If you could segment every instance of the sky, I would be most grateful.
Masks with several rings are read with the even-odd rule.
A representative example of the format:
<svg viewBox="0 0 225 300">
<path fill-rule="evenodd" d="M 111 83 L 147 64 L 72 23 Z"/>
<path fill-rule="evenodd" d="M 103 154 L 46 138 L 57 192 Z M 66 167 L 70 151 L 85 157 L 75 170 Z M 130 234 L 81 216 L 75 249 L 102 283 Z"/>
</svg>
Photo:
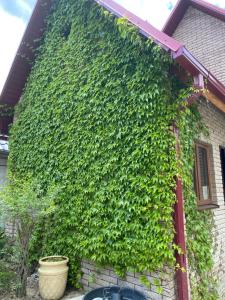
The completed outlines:
<svg viewBox="0 0 225 300">
<path fill-rule="evenodd" d="M 0 0 L 0 71 L 0 93 L 1 91 L 9 71 L 16 52 L 35 4 L 37 0 Z M 145 20 L 147 20 L 153 25 L 159 29 L 161 29 L 177 0 L 114 0 L 126 8 Z M 215 4 L 221 7 L 225 8 L 225 0 L 208 0 L 208 2 Z"/>
</svg>

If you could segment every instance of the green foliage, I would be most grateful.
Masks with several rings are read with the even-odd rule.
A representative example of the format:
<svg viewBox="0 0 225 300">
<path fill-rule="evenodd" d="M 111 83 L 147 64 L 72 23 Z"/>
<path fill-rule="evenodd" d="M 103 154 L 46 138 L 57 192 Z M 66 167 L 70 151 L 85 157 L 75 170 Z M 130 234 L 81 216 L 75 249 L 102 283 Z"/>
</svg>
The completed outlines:
<svg viewBox="0 0 225 300">
<path fill-rule="evenodd" d="M 10 170 L 18 177 L 29 172 L 46 189 L 54 183 L 61 186 L 61 193 L 55 200 L 56 210 L 46 221 L 41 223 L 33 242 L 38 241 L 38 236 L 42 236 L 43 254 L 57 254 L 69 256 L 72 282 L 75 282 L 80 259 L 88 258 L 100 265 L 112 265 L 121 277 L 129 268 L 138 272 L 160 270 L 165 264 L 171 267 L 175 266 L 174 251 L 177 247 L 173 245 L 174 231 L 172 214 L 175 201 L 175 177 L 182 171 L 176 158 L 175 139 L 169 128 L 175 119 L 181 128 L 183 138 L 187 132 L 188 140 L 183 139 L 185 175 L 190 176 L 192 156 L 185 148 L 192 145 L 194 136 L 192 128 L 198 121 L 195 111 L 189 108 L 181 110 L 186 104 L 184 100 L 189 94 L 190 90 L 181 90 L 181 85 L 170 75 L 171 59 L 162 50 L 151 41 L 140 37 L 135 28 L 128 23 L 126 19 L 116 19 L 92 1 L 57 0 L 48 22 L 48 28 L 22 98 L 16 110 L 17 118 L 11 131 L 10 150 Z"/>
<path fill-rule="evenodd" d="M 55 192 L 53 192 L 53 188 L 51 186 L 51 191 L 52 192 L 48 191 L 47 196 L 43 196 L 45 192 L 38 183 L 29 178 L 24 179 L 22 178 L 8 177 L 8 183 L 0 190 L 0 201 L 1 211 L 0 213 L 5 220 L 10 221 L 14 220 L 17 226 L 29 226 L 33 227 L 37 220 L 41 218 L 42 216 L 52 212 L 54 209 L 53 201 L 55 197 Z"/>
<path fill-rule="evenodd" d="M 11 170 L 18 174 L 30 172 L 46 187 L 53 182 L 61 184 L 63 188 L 61 197 L 56 200 L 57 209 L 53 217 L 49 219 L 46 235 L 46 252 L 57 252 L 73 257 L 87 257 L 98 263 L 114 265 L 120 271 L 132 266 L 140 271 L 162 267 L 166 263 L 173 265 L 174 261 L 172 242 L 174 236 L 172 214 L 174 200 L 174 176 L 177 172 L 177 165 L 175 157 L 174 138 L 168 129 L 174 116 L 172 103 L 172 89 L 168 74 L 170 61 L 165 54 L 152 44 L 142 41 L 142 47 L 121 37 L 118 29 L 113 20 L 109 19 L 90 1 L 71 2 L 59 1 L 58 8 L 49 20 L 49 28 L 18 110 L 19 116 L 11 133 L 11 149 L 10 160 Z M 71 24 L 70 34 L 66 40 L 62 34 L 65 24 Z M 26 128 L 26 134 L 20 135 Z"/>
<path fill-rule="evenodd" d="M 26 288 L 29 265 L 29 250 L 30 242 L 35 226 L 40 219 L 52 212 L 54 207 L 51 200 L 55 199 L 55 193 L 53 189 L 44 196 L 43 191 L 38 183 L 30 178 L 22 179 L 23 178 L 17 179 L 14 177 L 10 177 L 6 185 L 0 190 L 0 200 L 1 214 L 10 222 L 14 221 L 16 226 L 17 239 L 15 245 L 19 248 L 16 248 L 15 255 L 16 262 L 18 266 L 18 279 L 19 283 L 18 292 L 18 296 L 26 296 Z M 6 280 L 10 274 L 5 274 Z"/>
<path fill-rule="evenodd" d="M 7 292 L 11 291 L 15 286 L 15 282 L 16 276 L 15 272 L 11 269 L 9 262 L 9 258 L 12 253 L 11 246 L 9 242 L 9 239 L 5 236 L 4 232 L 0 230 L 0 295 L 2 295 Z"/>
<path fill-rule="evenodd" d="M 202 122 L 196 105 L 192 105 L 192 107 L 189 111 L 189 113 L 185 112 L 180 120 L 179 126 L 181 129 L 180 134 L 182 159 L 181 172 L 184 188 L 184 189 L 186 224 L 187 236 L 187 248 L 189 265 L 191 273 L 190 275 L 192 296 L 192 300 L 214 300 L 218 299 L 216 278 L 212 271 L 213 269 L 213 247 L 214 243 L 213 234 L 213 217 L 211 211 L 199 211 L 197 208 L 197 202 L 193 184 L 194 156 L 194 142 L 199 136 L 201 132 L 207 135 L 207 129 Z"/>
<path fill-rule="evenodd" d="M 10 271 L 9 265 L 2 260 L 0 260 L 0 295 L 4 295 L 5 292 L 8 292 L 12 290 L 14 286 L 16 277 L 15 271 L 14 273 L 11 269 Z"/>
<path fill-rule="evenodd" d="M 13 242 L 12 238 L 7 237 L 2 229 L 1 231 L 0 229 L 0 260 L 4 259 L 2 260 L 10 261 L 10 259 L 12 255 L 12 246 Z"/>
<path fill-rule="evenodd" d="M 0 260 L 2 257 L 2 252 L 4 248 L 6 241 L 4 233 L 4 231 L 0 229 Z"/>
</svg>

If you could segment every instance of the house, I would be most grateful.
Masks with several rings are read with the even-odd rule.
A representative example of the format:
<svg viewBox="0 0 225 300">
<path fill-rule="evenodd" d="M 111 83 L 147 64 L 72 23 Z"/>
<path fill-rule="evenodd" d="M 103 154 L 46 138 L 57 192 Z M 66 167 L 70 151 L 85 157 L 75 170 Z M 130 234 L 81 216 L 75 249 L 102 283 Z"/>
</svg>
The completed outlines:
<svg viewBox="0 0 225 300">
<path fill-rule="evenodd" d="M 52 6 L 50 1 L 38 0 L 0 98 L 0 102 L 13 106 L 19 103 L 14 125 L 11 130 L 10 159 L 11 170 L 20 175 L 30 171 L 44 183 L 59 182 L 65 184 L 65 194 L 57 203 L 59 209 L 45 240 L 52 240 L 45 250 L 69 255 L 71 263 L 80 250 L 82 274 L 81 282 L 86 290 L 101 286 L 116 284 L 142 290 L 151 299 L 173 300 L 204 299 L 224 299 L 225 290 L 224 261 L 225 208 L 224 199 L 225 157 L 225 90 L 222 63 L 218 64 L 223 54 L 220 50 L 223 45 L 224 11 L 199 0 L 181 1 L 177 5 L 162 32 L 150 25 L 111 0 L 58 1 Z M 195 185 L 197 197 L 193 197 L 191 153 L 193 140 L 189 143 L 188 132 L 196 136 L 195 125 L 201 128 L 191 107 L 197 105 L 204 124 L 208 127 L 209 135 L 200 134 L 196 142 Z M 176 251 L 177 271 L 171 268 L 174 251 L 171 247 L 174 234 L 176 243 L 182 251 Z M 12 120 L 1 118 L 1 131 L 8 135 L 8 126 Z M 183 179 L 177 175 L 181 155 L 189 157 L 182 166 Z M 196 90 L 179 97 L 182 88 L 186 89 L 190 81 Z M 209 25 L 208 31 L 201 32 L 201 23 Z M 176 97 L 180 100 L 181 109 L 177 114 Z M 160 270 L 149 270 L 153 264 L 162 266 Z M 178 133 L 174 120 L 183 124 Z M 117 277 L 124 267 L 126 277 Z M 37 57 L 33 50 L 39 48 Z M 203 35 L 206 40 L 202 49 Z M 46 26 L 46 18 L 50 20 Z M 174 210 L 174 225 L 172 214 Z"/>
<path fill-rule="evenodd" d="M 178 41 L 184 44 L 187 48 L 195 57 L 201 63 L 223 84 L 225 84 L 225 65 L 224 61 L 225 31 L 225 17 L 224 10 L 203 1 L 194 1 L 178 1 L 177 5 L 164 26 L 163 31 L 170 36 L 174 37 Z M 209 129 L 209 138 L 201 140 L 211 146 L 210 155 L 210 163 L 213 174 L 211 177 L 211 186 L 212 200 L 219 205 L 219 208 L 213 210 L 215 226 L 215 236 L 217 236 L 218 250 L 215 254 L 215 268 L 217 268 L 220 282 L 219 288 L 222 300 L 224 296 L 225 284 L 225 279 L 224 274 L 221 270 L 220 266 L 224 264 L 225 259 L 224 254 L 224 229 L 225 225 L 224 208 L 225 165 L 224 156 L 225 136 L 223 131 L 224 125 L 224 115 L 214 107 L 213 103 L 200 106 L 201 114 Z"/>
<path fill-rule="evenodd" d="M 163 31 L 170 36 L 172 36 L 178 41 L 184 44 L 189 51 L 220 81 L 225 85 L 225 78 L 223 61 L 225 55 L 223 50 L 225 41 L 224 35 L 225 31 L 225 22 L 224 9 L 222 9 L 203 1 L 194 1 L 178 1 L 176 8 L 173 11 L 163 29 Z"/>
</svg>

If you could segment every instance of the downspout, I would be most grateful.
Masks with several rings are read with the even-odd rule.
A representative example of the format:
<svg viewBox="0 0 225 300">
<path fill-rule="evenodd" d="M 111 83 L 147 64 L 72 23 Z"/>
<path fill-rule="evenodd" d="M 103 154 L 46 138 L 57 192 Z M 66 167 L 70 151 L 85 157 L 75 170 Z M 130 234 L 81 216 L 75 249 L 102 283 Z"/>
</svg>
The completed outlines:
<svg viewBox="0 0 225 300">
<path fill-rule="evenodd" d="M 175 257 L 176 255 L 176 262 L 179 266 L 176 272 L 177 292 L 178 300 L 189 300 L 188 280 L 187 269 L 186 244 L 185 237 L 184 214 L 184 206 L 183 193 L 182 180 L 179 176 L 176 179 L 176 188 L 175 192 L 176 196 L 176 202 L 174 208 L 174 217 L 175 239 L 175 243 L 181 248 L 182 252 L 180 253 L 176 252 Z M 175 136 L 176 140 L 176 145 L 177 159 L 179 159 L 180 155 L 179 129 L 175 126 L 177 125 L 173 125 L 173 132 Z"/>
<path fill-rule="evenodd" d="M 176 262 L 179 267 L 176 272 L 177 292 L 178 300 L 189 300 L 189 294 L 190 296 L 189 289 L 187 267 L 187 255 L 186 246 L 185 229 L 184 220 L 185 216 L 184 209 L 184 203 L 183 192 L 182 177 L 176 177 L 176 188 L 175 192 L 176 196 L 176 202 L 174 206 L 174 218 L 175 240 L 175 244 L 179 246 L 181 250 L 181 254 L 177 250 L 175 255 L 176 257 Z M 204 77 L 200 74 L 198 74 L 192 78 L 194 79 L 193 86 L 197 91 L 191 95 L 188 99 L 188 105 L 190 105 L 198 99 L 201 94 L 201 92 L 204 88 Z M 174 122 L 173 129 L 173 133 L 176 139 L 176 151 L 177 159 L 180 160 L 180 147 L 179 130 Z"/>
</svg>

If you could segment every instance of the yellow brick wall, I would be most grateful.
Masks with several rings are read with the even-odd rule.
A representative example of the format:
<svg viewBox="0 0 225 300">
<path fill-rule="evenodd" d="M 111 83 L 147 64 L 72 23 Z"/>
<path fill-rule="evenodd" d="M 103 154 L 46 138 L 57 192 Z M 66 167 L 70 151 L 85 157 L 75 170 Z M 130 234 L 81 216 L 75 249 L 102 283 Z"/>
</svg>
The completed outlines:
<svg viewBox="0 0 225 300">
<path fill-rule="evenodd" d="M 190 50 L 193 55 L 219 80 L 225 85 L 225 23 L 194 8 L 193 7 L 189 7 L 184 16 L 173 35 L 174 38 L 181 42 L 185 44 L 187 49 Z"/>
<path fill-rule="evenodd" d="M 220 155 L 220 151 L 219 147 L 221 146 L 225 147 L 225 114 L 221 112 L 209 102 L 202 100 L 200 103 L 199 108 L 200 112 L 205 124 L 207 124 L 209 135 L 208 137 L 201 136 L 201 140 L 212 145 L 212 152 L 211 163 L 212 171 L 211 173 L 213 189 L 212 191 L 214 200 L 220 207 L 213 210 L 215 228 L 213 233 L 215 238 L 216 247 L 214 251 L 214 256 L 215 266 L 214 268 L 216 276 L 218 276 L 219 280 L 219 288 L 220 300 L 224 300 L 225 298 L 225 233 L 225 202 L 223 190 L 222 174 L 221 167 Z"/>
</svg>

